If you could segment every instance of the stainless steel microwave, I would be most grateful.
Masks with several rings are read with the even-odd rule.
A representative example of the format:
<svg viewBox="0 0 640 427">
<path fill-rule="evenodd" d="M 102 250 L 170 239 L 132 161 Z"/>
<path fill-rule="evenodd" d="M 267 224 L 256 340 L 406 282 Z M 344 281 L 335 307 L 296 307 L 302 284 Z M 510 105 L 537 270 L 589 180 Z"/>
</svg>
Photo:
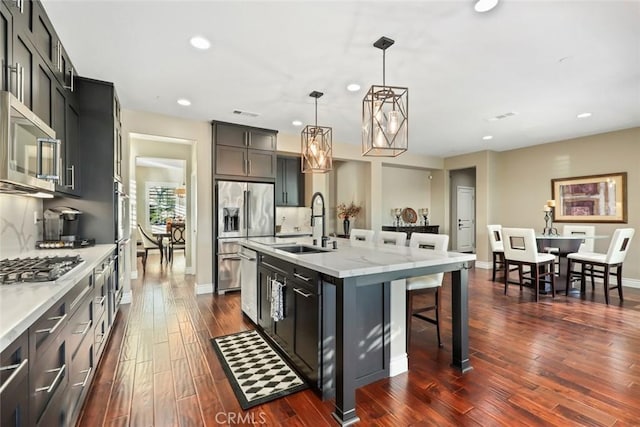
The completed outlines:
<svg viewBox="0 0 640 427">
<path fill-rule="evenodd" d="M 0 192 L 19 194 L 24 193 L 53 192 L 55 188 L 55 182 L 58 181 L 61 164 L 61 145 L 53 130 L 15 97 L 10 92 L 0 91 Z"/>
</svg>

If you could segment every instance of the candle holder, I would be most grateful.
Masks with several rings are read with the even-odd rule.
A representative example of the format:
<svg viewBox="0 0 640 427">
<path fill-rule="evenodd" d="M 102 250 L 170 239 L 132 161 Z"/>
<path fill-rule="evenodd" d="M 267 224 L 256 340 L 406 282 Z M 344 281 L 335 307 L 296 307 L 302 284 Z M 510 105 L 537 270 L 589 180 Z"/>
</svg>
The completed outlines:
<svg viewBox="0 0 640 427">
<path fill-rule="evenodd" d="M 545 222 L 545 226 L 542 234 L 546 236 L 555 236 L 559 235 L 557 229 L 553 227 L 553 212 L 554 208 L 552 207 L 548 207 L 548 208 L 545 212 L 545 217 L 544 215 Z"/>
<path fill-rule="evenodd" d="M 396 227 L 399 227 L 400 225 L 400 218 L 402 213 L 402 209 L 398 208 L 395 208 L 394 212 L 396 219 Z"/>
<path fill-rule="evenodd" d="M 423 217 L 423 225 L 425 226 L 429 225 L 428 215 L 429 211 L 428 208 L 424 208 L 420 209 L 421 216 Z"/>
</svg>

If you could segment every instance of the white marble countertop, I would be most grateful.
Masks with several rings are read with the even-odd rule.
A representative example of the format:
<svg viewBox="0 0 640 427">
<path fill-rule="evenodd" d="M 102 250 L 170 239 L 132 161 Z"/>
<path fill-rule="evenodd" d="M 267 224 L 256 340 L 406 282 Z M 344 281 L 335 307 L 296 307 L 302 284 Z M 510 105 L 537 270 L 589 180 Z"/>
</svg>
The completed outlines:
<svg viewBox="0 0 640 427">
<path fill-rule="evenodd" d="M 92 247 L 74 250 L 36 250 L 21 254 L 15 258 L 75 255 L 79 255 L 84 261 L 57 280 L 52 282 L 26 283 L 0 285 L 0 351 L 2 351 L 33 324 L 43 314 L 61 298 L 81 279 L 95 268 L 101 260 L 116 249 L 116 244 L 100 244 Z"/>
<path fill-rule="evenodd" d="M 251 238 L 240 241 L 241 245 L 304 267 L 338 278 L 344 278 L 424 267 L 436 266 L 446 264 L 475 261 L 477 255 L 453 252 L 435 251 L 422 249 L 379 244 L 372 244 L 340 238 L 331 238 L 326 252 L 318 253 L 296 254 L 278 250 L 278 245 L 295 244 L 312 245 L 312 238 L 307 237 L 281 238 L 267 237 L 265 238 Z M 338 250 L 331 249 L 333 240 L 337 241 Z"/>
</svg>

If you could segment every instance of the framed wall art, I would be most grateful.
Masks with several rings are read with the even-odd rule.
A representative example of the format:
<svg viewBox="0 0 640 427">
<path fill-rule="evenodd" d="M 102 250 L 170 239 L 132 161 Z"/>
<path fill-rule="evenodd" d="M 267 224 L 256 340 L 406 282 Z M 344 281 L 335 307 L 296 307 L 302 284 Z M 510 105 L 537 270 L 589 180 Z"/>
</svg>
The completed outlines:
<svg viewBox="0 0 640 427">
<path fill-rule="evenodd" d="M 552 179 L 552 194 L 557 206 L 553 211 L 555 222 L 573 222 L 588 223 L 592 222 L 607 223 L 627 223 L 627 172 L 556 179 Z"/>
</svg>

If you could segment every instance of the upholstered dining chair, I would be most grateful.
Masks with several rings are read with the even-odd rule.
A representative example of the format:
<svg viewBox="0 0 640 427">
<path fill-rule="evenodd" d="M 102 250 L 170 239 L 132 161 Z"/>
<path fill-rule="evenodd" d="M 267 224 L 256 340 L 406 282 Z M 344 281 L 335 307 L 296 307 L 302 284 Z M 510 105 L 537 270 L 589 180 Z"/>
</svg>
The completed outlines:
<svg viewBox="0 0 640 427">
<path fill-rule="evenodd" d="M 181 250 L 186 253 L 185 223 L 173 223 L 171 229 L 171 233 L 169 247 L 169 259 L 172 264 L 173 261 L 174 250 Z"/>
<path fill-rule="evenodd" d="M 352 229 L 350 233 L 350 241 L 362 241 L 366 242 L 373 243 L 375 234 L 374 230 L 360 229 Z"/>
<path fill-rule="evenodd" d="M 505 287 L 504 294 L 507 294 L 509 280 L 510 266 L 513 265 L 518 267 L 518 275 L 519 279 L 516 283 L 520 285 L 521 290 L 525 280 L 530 281 L 534 292 L 536 302 L 538 302 L 539 296 L 538 286 L 541 279 L 550 278 L 552 297 L 555 297 L 555 255 L 547 253 L 538 253 L 535 231 L 531 228 L 503 228 L 502 232 L 504 248 L 505 268 L 505 276 L 504 281 Z M 525 273 L 523 267 L 529 267 L 528 277 L 525 277 Z"/>
<path fill-rule="evenodd" d="M 562 236 L 570 236 L 583 235 L 587 237 L 593 237 L 591 238 L 587 238 L 583 240 L 579 248 L 578 252 L 594 252 L 594 244 L 595 228 L 594 226 L 574 225 L 566 225 L 563 227 Z"/>
<path fill-rule="evenodd" d="M 375 241 L 380 244 L 391 244 L 397 246 L 405 246 L 406 244 L 407 235 L 405 232 L 383 231 L 378 231 Z"/>
<path fill-rule="evenodd" d="M 154 239 L 146 233 L 140 224 L 137 224 L 138 230 L 139 239 L 141 240 L 144 250 L 144 255 L 142 256 L 143 272 L 146 271 L 146 263 L 148 256 L 148 251 L 157 249 L 159 252 L 162 250 L 161 246 L 156 239 Z"/>
<path fill-rule="evenodd" d="M 438 344 L 442 348 L 439 320 L 440 316 L 440 294 L 439 290 L 442 284 L 444 273 L 435 274 L 409 278 L 406 279 L 406 338 L 407 352 L 409 348 L 411 333 L 411 319 L 415 317 L 436 325 Z M 419 233 L 411 233 L 409 247 L 414 248 L 418 248 L 427 250 L 446 251 L 448 246 L 449 236 L 445 234 Z M 427 294 L 434 294 L 433 304 L 427 306 L 417 307 L 414 306 L 414 298 Z M 434 311 L 434 317 L 429 317 L 422 314 L 429 311 Z"/>
<path fill-rule="evenodd" d="M 493 256 L 493 263 L 492 281 L 496 281 L 496 272 L 499 268 L 505 275 L 504 270 L 505 265 L 504 262 L 504 247 L 502 239 L 502 226 L 498 224 L 488 225 L 487 227 L 489 240 L 491 249 Z"/>
<path fill-rule="evenodd" d="M 573 253 L 568 255 L 567 277 L 570 278 L 578 274 L 580 275 L 581 289 L 583 293 L 585 289 L 585 279 L 588 274 L 591 278 L 592 288 L 594 288 L 594 278 L 599 278 L 603 279 L 605 298 L 606 304 L 609 304 L 609 291 L 613 289 L 618 289 L 619 301 L 623 301 L 622 278 L 622 267 L 628 251 L 631 240 L 635 232 L 633 228 L 623 228 L 621 229 L 616 229 L 612 238 L 606 254 L 590 252 L 581 252 Z M 616 277 L 616 286 L 610 286 L 610 276 Z M 580 271 L 572 270 L 573 266 L 581 265 Z"/>
</svg>

